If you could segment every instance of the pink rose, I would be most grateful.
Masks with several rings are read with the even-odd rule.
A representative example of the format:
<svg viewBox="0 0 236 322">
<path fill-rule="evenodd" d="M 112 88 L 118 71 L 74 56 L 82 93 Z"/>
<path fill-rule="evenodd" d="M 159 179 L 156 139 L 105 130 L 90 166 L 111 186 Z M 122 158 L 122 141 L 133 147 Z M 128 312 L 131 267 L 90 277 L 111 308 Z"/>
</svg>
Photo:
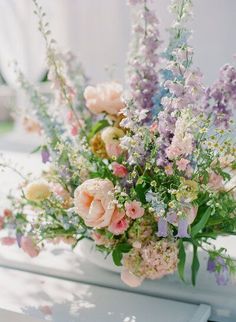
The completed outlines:
<svg viewBox="0 0 236 322">
<path fill-rule="evenodd" d="M 11 237 L 2 237 L 1 240 L 1 244 L 6 246 L 10 246 L 14 244 L 15 244 L 16 240 L 15 238 Z"/>
<path fill-rule="evenodd" d="M 21 239 L 21 247 L 24 252 L 28 254 L 31 258 L 38 256 L 40 249 L 35 243 L 32 239 L 33 238 L 23 236 Z"/>
<path fill-rule="evenodd" d="M 176 161 L 176 164 L 178 168 L 178 170 L 183 171 L 185 171 L 186 170 L 189 163 L 189 160 L 182 158 L 180 160 Z"/>
<path fill-rule="evenodd" d="M 126 215 L 131 218 L 134 219 L 142 217 L 144 214 L 144 208 L 141 207 L 141 202 L 135 201 L 135 200 L 133 201 L 128 203 L 127 201 L 125 204 Z"/>
<path fill-rule="evenodd" d="M 96 179 L 90 179 L 86 181 L 75 190 L 74 197 L 74 202 L 78 215 L 82 217 L 86 225 L 90 227 L 99 228 L 107 227 L 110 224 L 115 208 L 111 194 L 114 188 L 112 182 L 108 180 Z"/>
<path fill-rule="evenodd" d="M 124 166 L 116 162 L 113 162 L 112 165 L 113 174 L 118 177 L 122 178 L 126 176 L 127 176 L 128 172 L 127 168 Z"/>
<path fill-rule="evenodd" d="M 109 231 L 115 235 L 119 235 L 124 233 L 127 229 L 129 225 L 127 220 L 125 217 L 125 213 L 124 211 L 120 211 L 117 209 L 116 208 L 112 217 L 111 222 L 108 228 Z"/>
<path fill-rule="evenodd" d="M 219 175 L 214 172 L 213 171 L 210 175 L 208 183 L 208 187 L 212 190 L 214 191 L 218 191 L 223 190 L 223 178 Z"/>
<path fill-rule="evenodd" d="M 105 83 L 97 85 L 96 87 L 90 86 L 87 87 L 84 92 L 84 96 L 86 101 L 86 105 L 89 110 L 95 114 L 99 114 L 100 113 L 105 112 L 112 115 L 117 115 L 124 106 L 121 98 L 123 90 L 122 86 L 114 81 L 110 83 Z"/>
<path fill-rule="evenodd" d="M 123 268 L 121 274 L 121 280 L 126 284 L 131 287 L 137 287 L 141 285 L 144 279 L 136 276 L 127 269 Z"/>
</svg>

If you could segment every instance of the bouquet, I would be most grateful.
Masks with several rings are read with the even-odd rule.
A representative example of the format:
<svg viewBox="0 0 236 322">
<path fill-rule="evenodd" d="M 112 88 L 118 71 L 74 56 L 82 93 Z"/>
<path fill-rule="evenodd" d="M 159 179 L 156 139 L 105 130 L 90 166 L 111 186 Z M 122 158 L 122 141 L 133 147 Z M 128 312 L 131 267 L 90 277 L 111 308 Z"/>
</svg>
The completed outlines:
<svg viewBox="0 0 236 322">
<path fill-rule="evenodd" d="M 6 227 L 9 235 L 1 239 L 2 243 L 9 244 L 17 242 L 20 248 L 32 257 L 37 256 L 47 242 L 63 241 L 75 247 L 81 239 L 90 239 L 105 256 L 111 254 L 115 265 L 122 266 L 121 279 L 132 287 L 140 285 L 144 279 L 158 279 L 178 271 L 180 279 L 185 280 L 186 251 L 190 244 L 193 250 L 191 270 L 193 286 L 199 269 L 199 251 L 204 250 L 209 256 L 207 271 L 214 273 L 218 284 L 224 285 L 228 282 L 230 273 L 235 272 L 235 263 L 224 248 L 218 249 L 211 242 L 219 236 L 235 235 L 236 231 L 236 180 L 235 143 L 233 133 L 233 109 L 236 105 L 236 67 L 227 64 L 220 70 L 219 79 L 209 88 L 204 87 L 201 71 L 193 66 L 193 50 L 188 43 L 191 33 L 186 26 L 192 14 L 192 0 L 173 0 L 170 7 L 175 19 L 169 30 L 169 43 L 164 50 L 159 34 L 159 21 L 148 0 L 128 0 L 133 14 L 132 36 L 127 66 L 127 83 L 125 87 L 114 81 L 91 86 L 79 62 L 71 53 L 63 54 L 58 51 L 43 10 L 37 1 L 33 0 L 39 21 L 39 29 L 44 37 L 47 51 L 48 75 L 53 90 L 51 95 L 43 95 L 29 83 L 16 64 L 16 74 L 19 82 L 31 99 L 32 107 L 25 112 L 24 124 L 29 131 L 39 131 L 44 138 L 44 143 L 36 149 L 41 151 L 42 161 L 45 165 L 41 177 L 24 176 L 18 191 L 10 194 L 11 208 L 5 210 L 1 220 L 1 228 Z M 2 166 L 9 167 L 3 159 Z"/>
</svg>

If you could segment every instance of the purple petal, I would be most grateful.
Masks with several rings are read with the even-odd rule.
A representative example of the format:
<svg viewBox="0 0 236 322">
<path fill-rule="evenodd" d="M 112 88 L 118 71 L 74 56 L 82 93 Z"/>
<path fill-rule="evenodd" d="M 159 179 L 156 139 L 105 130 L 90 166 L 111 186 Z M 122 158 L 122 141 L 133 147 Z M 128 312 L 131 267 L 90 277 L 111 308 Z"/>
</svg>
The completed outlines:
<svg viewBox="0 0 236 322">
<path fill-rule="evenodd" d="M 158 231 L 157 236 L 160 237 L 167 237 L 168 235 L 168 227 L 167 220 L 165 218 L 161 217 L 160 217 L 158 221 Z"/>
<path fill-rule="evenodd" d="M 179 221 L 178 228 L 178 234 L 175 236 L 181 238 L 186 238 L 190 237 L 188 233 L 188 227 L 189 225 L 187 219 L 183 218 L 182 217 Z"/>
<path fill-rule="evenodd" d="M 222 267 L 220 271 L 221 272 L 215 272 L 216 281 L 218 285 L 223 286 L 227 285 L 229 281 L 229 272 L 227 267 Z"/>
<path fill-rule="evenodd" d="M 213 260 L 210 258 L 209 258 L 207 266 L 207 271 L 212 272 L 210 273 L 215 272 L 216 268 L 216 264 L 215 260 Z"/>
<path fill-rule="evenodd" d="M 49 162 L 50 156 L 50 154 L 47 148 L 45 147 L 44 147 L 41 152 L 42 161 L 44 164 L 48 162 Z"/>
</svg>

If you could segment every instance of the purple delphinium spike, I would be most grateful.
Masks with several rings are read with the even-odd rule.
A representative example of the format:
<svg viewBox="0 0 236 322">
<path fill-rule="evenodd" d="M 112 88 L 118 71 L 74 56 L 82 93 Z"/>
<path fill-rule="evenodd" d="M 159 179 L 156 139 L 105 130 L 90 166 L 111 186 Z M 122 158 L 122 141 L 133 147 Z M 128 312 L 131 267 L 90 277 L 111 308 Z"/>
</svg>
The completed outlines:
<svg viewBox="0 0 236 322">
<path fill-rule="evenodd" d="M 168 224 L 166 219 L 162 217 L 160 217 L 158 221 L 158 231 L 157 236 L 160 237 L 167 237 L 168 235 Z"/>
<path fill-rule="evenodd" d="M 46 148 L 48 147 L 43 147 L 42 151 L 41 152 L 42 161 L 44 164 L 48 162 L 49 162 L 50 158 L 50 154 L 48 149 Z"/>
<path fill-rule="evenodd" d="M 230 125 L 230 120 L 233 115 L 233 109 L 235 105 L 236 101 L 236 68 L 228 64 L 227 64 L 221 68 L 219 78 L 206 92 L 205 99 L 205 107 L 208 112 L 213 114 L 215 121 L 216 126 L 222 126 L 226 128 Z"/>
<path fill-rule="evenodd" d="M 186 218 L 181 218 L 179 219 L 178 228 L 178 234 L 175 236 L 181 238 L 186 238 L 190 237 L 188 233 L 188 226 L 189 226 L 188 222 Z"/>
</svg>

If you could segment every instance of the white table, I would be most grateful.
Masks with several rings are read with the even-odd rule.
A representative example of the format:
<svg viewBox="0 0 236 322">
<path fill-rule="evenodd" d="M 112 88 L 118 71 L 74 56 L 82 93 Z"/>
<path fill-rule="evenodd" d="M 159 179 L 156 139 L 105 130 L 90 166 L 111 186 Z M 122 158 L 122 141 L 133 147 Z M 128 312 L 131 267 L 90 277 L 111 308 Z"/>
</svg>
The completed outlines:
<svg viewBox="0 0 236 322">
<path fill-rule="evenodd" d="M 95 287 L 94 291 L 99 287 L 100 292 L 109 292 L 111 299 L 113 293 L 118 294 L 119 302 L 125 298 L 129 293 L 129 300 L 132 304 L 132 296 L 139 294 L 144 302 L 142 311 L 151 312 L 151 316 L 156 316 L 155 310 L 161 298 L 181 302 L 186 313 L 194 303 L 194 311 L 198 311 L 200 304 L 207 304 L 212 307 L 211 320 L 222 322 L 231 322 L 236 321 L 236 286 L 232 283 L 226 287 L 220 287 L 216 285 L 214 278 L 215 277 L 205 272 L 206 261 L 205 254 L 202 254 L 201 260 L 204 267 L 200 272 L 196 289 L 189 285 L 185 285 L 176 278 L 166 278 L 159 281 L 145 281 L 142 286 L 136 289 L 131 289 L 122 283 L 118 274 L 106 271 L 95 266 L 89 263 L 85 256 L 78 247 L 75 255 L 65 246 L 49 247 L 36 258 L 31 259 L 14 247 L 8 248 L 0 246 L 0 266 L 5 267 L 5 273 L 14 269 L 37 273 L 34 276 L 58 278 L 63 279 L 63 283 L 73 283 L 74 287 L 79 289 L 81 285 L 90 285 L 90 287 Z M 222 241 L 231 247 L 231 253 L 236 255 L 234 247 L 236 239 L 230 238 Z M 204 309 L 202 321 L 207 321 L 207 313 L 209 316 L 209 307 L 203 306 L 200 310 Z M 136 304 L 136 316 L 138 316 L 140 306 Z M 0 291 L 0 307 L 8 308 L 2 305 L 2 297 Z M 175 312 L 172 304 L 168 312 Z M 20 281 L 22 277 L 23 272 L 18 272 Z M 19 160 L 24 160 L 25 156 L 20 156 Z M 98 302 L 97 306 L 99 309 L 102 305 Z M 182 308 L 176 306 L 176 312 Z M 155 297 L 155 302 L 148 302 Z M 160 322 L 167 321 L 164 317 Z M 64 305 L 62 310 L 67 310 Z M 184 317 L 180 322 L 185 322 Z M 190 306 L 185 307 L 188 302 Z M 13 310 L 11 304 L 9 309 Z M 75 300 L 71 299 L 72 303 Z M 150 307 L 148 303 L 151 303 Z"/>
<path fill-rule="evenodd" d="M 196 305 L 161 299 L 153 297 L 141 295 L 83 283 L 74 282 L 56 278 L 48 277 L 37 274 L 22 272 L 15 270 L 0 268 L 0 304 L 3 308 L 25 314 L 43 320 L 48 319 L 57 322 L 93 322 L 97 321 L 106 322 L 174 322 L 206 322 L 210 312 L 210 307 L 202 305 Z"/>
</svg>

